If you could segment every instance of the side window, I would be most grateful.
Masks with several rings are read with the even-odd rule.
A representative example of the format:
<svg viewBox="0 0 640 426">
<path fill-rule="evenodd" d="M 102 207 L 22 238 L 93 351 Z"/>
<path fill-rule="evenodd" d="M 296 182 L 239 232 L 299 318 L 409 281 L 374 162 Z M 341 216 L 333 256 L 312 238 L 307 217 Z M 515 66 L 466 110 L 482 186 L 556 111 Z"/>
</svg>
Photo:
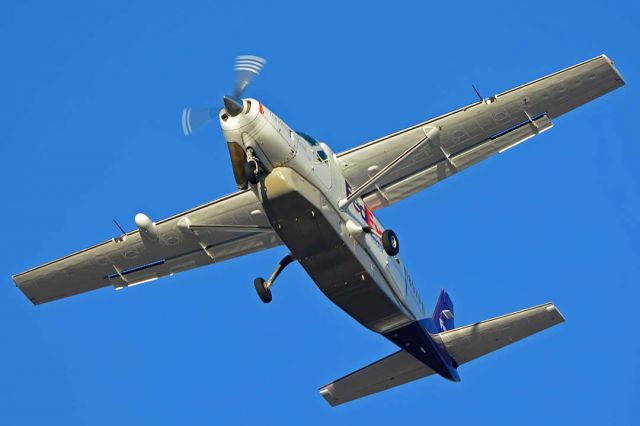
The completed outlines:
<svg viewBox="0 0 640 426">
<path fill-rule="evenodd" d="M 297 134 L 301 137 L 312 147 L 314 147 L 318 145 L 318 142 L 312 137 L 305 133 L 301 132 L 297 132 Z"/>
<path fill-rule="evenodd" d="M 320 149 L 316 152 L 318 160 L 321 162 L 327 163 L 328 162 L 328 158 L 325 152 L 321 149 Z"/>
</svg>

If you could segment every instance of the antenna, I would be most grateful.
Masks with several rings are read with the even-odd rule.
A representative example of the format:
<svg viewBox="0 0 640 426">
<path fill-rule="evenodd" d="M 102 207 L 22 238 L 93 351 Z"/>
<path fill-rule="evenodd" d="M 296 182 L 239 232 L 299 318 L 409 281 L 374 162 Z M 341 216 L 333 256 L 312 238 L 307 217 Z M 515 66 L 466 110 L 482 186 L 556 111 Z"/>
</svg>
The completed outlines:
<svg viewBox="0 0 640 426">
<path fill-rule="evenodd" d="M 126 232 L 114 218 L 113 220 L 114 224 L 117 226 L 124 236 L 126 233 Z"/>
<path fill-rule="evenodd" d="M 475 86 L 475 85 L 472 84 L 472 88 L 473 88 L 480 101 L 483 102 L 484 100 L 484 99 L 479 92 Z"/>
</svg>

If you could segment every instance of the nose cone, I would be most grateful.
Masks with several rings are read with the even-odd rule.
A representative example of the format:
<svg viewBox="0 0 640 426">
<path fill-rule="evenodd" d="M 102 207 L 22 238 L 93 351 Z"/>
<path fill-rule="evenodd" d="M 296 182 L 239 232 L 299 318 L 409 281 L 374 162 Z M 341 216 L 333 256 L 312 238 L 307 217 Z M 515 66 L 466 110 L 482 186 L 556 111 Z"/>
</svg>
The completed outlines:
<svg viewBox="0 0 640 426">
<path fill-rule="evenodd" d="M 243 101 L 237 97 L 229 96 L 224 96 L 223 101 L 225 109 L 230 116 L 234 117 L 238 115 L 243 111 L 244 107 Z"/>
</svg>

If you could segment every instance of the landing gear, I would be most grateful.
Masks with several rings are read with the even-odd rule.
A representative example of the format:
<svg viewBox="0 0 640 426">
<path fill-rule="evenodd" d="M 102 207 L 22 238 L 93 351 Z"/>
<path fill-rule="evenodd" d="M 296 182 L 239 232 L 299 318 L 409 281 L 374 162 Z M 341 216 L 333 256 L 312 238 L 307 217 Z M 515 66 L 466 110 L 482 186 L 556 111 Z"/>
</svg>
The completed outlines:
<svg viewBox="0 0 640 426">
<path fill-rule="evenodd" d="M 258 169 L 258 165 L 255 161 L 249 162 L 249 161 L 244 164 L 244 172 L 248 182 L 255 185 L 259 182 L 259 175 L 257 171 Z"/>
<path fill-rule="evenodd" d="M 276 267 L 270 278 L 266 282 L 263 278 L 259 277 L 255 279 L 254 284 L 256 290 L 261 300 L 265 303 L 269 303 L 272 299 L 272 295 L 270 289 L 273 284 L 278 276 L 284 268 L 295 260 L 290 253 L 282 259 Z"/>
<path fill-rule="evenodd" d="M 393 230 L 387 229 L 382 234 L 381 240 L 385 251 L 389 256 L 396 256 L 399 252 L 399 242 L 396 234 Z"/>
<path fill-rule="evenodd" d="M 264 279 L 259 277 L 254 280 L 254 285 L 260 299 L 265 303 L 269 303 L 272 299 L 272 295 L 269 287 L 266 287 L 266 283 Z"/>
<path fill-rule="evenodd" d="M 259 159 L 255 155 L 253 148 L 249 147 L 246 152 L 247 156 L 246 162 L 244 165 L 244 173 L 249 183 L 256 185 L 259 181 L 260 175 L 263 170 Z"/>
</svg>

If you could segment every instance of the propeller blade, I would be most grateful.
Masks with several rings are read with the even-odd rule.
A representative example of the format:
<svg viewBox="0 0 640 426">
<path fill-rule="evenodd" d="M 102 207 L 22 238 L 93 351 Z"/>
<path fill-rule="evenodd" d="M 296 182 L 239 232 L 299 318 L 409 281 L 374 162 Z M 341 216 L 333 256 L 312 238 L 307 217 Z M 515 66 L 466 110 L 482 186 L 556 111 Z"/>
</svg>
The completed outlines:
<svg viewBox="0 0 640 426">
<path fill-rule="evenodd" d="M 237 116 L 243 109 L 243 104 L 240 97 L 246 88 L 255 77 L 260 73 L 267 61 L 261 57 L 250 55 L 241 55 L 236 57 L 235 64 L 235 85 L 233 97 L 227 96 L 224 97 L 224 107 L 231 116 Z M 212 121 L 217 116 L 217 111 L 212 108 L 189 108 L 184 109 L 182 113 L 182 129 L 185 136 L 191 135 L 196 129 Z"/>
<path fill-rule="evenodd" d="M 246 88 L 255 77 L 260 73 L 267 61 L 263 58 L 251 55 L 241 55 L 236 57 L 235 67 L 234 67 L 236 75 L 235 82 L 234 94 L 236 98 L 240 98 L 240 97 Z"/>
<path fill-rule="evenodd" d="M 210 108 L 189 108 L 184 108 L 182 115 L 182 129 L 185 136 L 192 134 L 194 130 L 198 128 L 203 126 L 211 121 L 215 117 L 216 113 L 214 109 Z"/>
</svg>

